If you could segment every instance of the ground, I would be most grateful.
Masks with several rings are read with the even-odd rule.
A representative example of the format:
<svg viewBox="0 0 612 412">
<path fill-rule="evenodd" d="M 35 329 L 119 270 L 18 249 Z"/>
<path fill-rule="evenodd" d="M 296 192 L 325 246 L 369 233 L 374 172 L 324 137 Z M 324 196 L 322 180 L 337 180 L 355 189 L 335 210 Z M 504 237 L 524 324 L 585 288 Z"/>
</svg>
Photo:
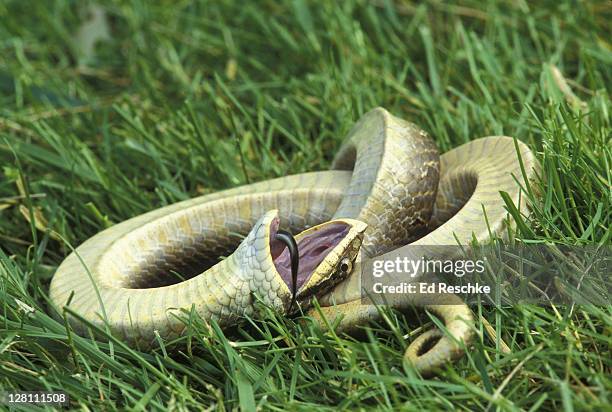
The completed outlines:
<svg viewBox="0 0 612 412">
<path fill-rule="evenodd" d="M 608 1 L 477 2 L 448 3 L 381 0 L 336 2 L 286 1 L 233 2 L 119 1 L 97 4 L 65 1 L 0 2 L 0 390 L 62 390 L 69 393 L 73 407 L 134 410 L 215 408 L 224 409 L 372 409 L 601 410 L 609 406 L 612 320 L 610 306 L 580 305 L 555 306 L 475 307 L 477 336 L 466 356 L 427 380 L 401 365 L 402 354 L 408 343 L 434 323 L 421 313 L 422 328 L 409 327 L 401 315 L 374 326 L 359 339 L 327 333 L 273 314 L 231 335 L 192 324 L 193 346 L 171 357 L 162 345 L 152 353 L 135 352 L 116 340 L 79 338 L 53 317 L 46 292 L 54 270 L 73 247 L 107 226 L 158 207 L 219 189 L 298 172 L 325 169 L 352 123 L 367 110 L 379 105 L 429 131 L 443 152 L 479 136 L 508 134 L 528 143 L 542 163 L 542 178 L 535 185 L 540 197 L 530 199 L 531 216 L 518 215 L 517 242 L 580 245 L 610 245 L 611 164 L 610 125 L 611 7 Z"/>
</svg>

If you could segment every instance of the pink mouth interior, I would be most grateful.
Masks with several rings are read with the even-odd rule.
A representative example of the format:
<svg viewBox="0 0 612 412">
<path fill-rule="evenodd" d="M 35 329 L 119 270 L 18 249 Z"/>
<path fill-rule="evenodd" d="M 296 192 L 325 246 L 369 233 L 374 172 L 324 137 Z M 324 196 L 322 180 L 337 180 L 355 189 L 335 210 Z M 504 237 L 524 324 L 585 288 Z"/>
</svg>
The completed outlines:
<svg viewBox="0 0 612 412">
<path fill-rule="evenodd" d="M 305 236 L 298 241 L 299 263 L 297 281 L 297 291 L 301 288 L 309 278 L 314 270 L 334 247 L 338 245 L 348 232 L 351 227 L 347 224 L 338 222 L 326 226 L 325 228 L 311 233 Z M 292 285 L 291 270 L 291 259 L 288 248 L 280 241 L 275 239 L 275 235 L 278 230 L 279 222 L 276 220 L 272 223 L 270 244 L 272 256 L 276 269 L 291 290 Z"/>
</svg>

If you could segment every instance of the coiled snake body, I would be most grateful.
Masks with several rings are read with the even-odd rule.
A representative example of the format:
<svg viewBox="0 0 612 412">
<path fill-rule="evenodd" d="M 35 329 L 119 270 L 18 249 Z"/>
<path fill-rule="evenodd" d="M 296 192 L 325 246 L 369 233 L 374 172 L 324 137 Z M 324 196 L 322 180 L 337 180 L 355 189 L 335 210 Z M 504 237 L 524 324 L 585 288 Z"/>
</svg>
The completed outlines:
<svg viewBox="0 0 612 412">
<path fill-rule="evenodd" d="M 306 310 L 315 297 L 320 302 L 321 312 L 310 310 L 307 314 L 325 326 L 321 313 L 329 320 L 340 318 L 337 328 L 348 331 L 379 316 L 376 307 L 361 304 L 360 265 L 365 259 L 402 251 L 402 245 L 451 245 L 488 240 L 491 234 L 502 235 L 508 218 L 499 191 L 505 191 L 518 207 L 525 207 L 519 183 L 534 176 L 537 164 L 532 152 L 523 144 L 508 137 L 490 137 L 474 140 L 439 157 L 433 142 L 421 129 L 378 108 L 366 113 L 354 127 L 333 163 L 334 171 L 314 172 L 266 181 L 184 201 L 143 214 L 102 231 L 82 244 L 62 262 L 51 283 L 50 298 L 59 309 L 67 305 L 87 320 L 144 350 L 156 345 L 156 332 L 166 340 L 180 336 L 186 328 L 175 312 L 195 310 L 204 320 L 215 319 L 222 328 L 233 324 L 245 315 L 253 315 L 256 297 L 283 313 L 291 309 L 293 297 Z M 430 299 L 424 306 L 443 319 L 448 334 L 433 329 L 417 338 L 406 350 L 406 359 L 422 373 L 429 373 L 462 353 L 460 342 L 468 343 L 474 323 L 470 309 L 457 297 L 445 295 L 438 305 Z M 299 273 L 292 272 L 290 251 L 275 236 L 281 225 L 294 233 L 299 251 Z M 420 304 L 420 295 L 414 293 L 391 303 L 397 309 Z M 87 333 L 82 323 L 70 317 L 71 323 L 79 333 Z M 438 338 L 430 349 L 424 350 L 426 341 Z M 219 262 L 218 256 L 229 255 Z M 298 275 L 294 286 L 292 275 Z"/>
</svg>

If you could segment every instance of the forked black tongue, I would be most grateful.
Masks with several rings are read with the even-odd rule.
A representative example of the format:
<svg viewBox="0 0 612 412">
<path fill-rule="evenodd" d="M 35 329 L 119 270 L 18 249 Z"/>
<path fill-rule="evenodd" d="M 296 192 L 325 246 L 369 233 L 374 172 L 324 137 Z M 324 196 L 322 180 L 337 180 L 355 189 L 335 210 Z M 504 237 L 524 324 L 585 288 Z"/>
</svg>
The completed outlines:
<svg viewBox="0 0 612 412">
<path fill-rule="evenodd" d="M 299 266 L 299 254 L 297 242 L 291 233 L 287 231 L 283 230 L 278 230 L 275 235 L 275 239 L 285 244 L 289 252 L 291 263 L 291 275 L 292 283 L 291 281 L 292 297 L 291 302 L 287 312 L 291 312 L 293 306 L 296 302 L 297 294 L 297 289 Z"/>
</svg>

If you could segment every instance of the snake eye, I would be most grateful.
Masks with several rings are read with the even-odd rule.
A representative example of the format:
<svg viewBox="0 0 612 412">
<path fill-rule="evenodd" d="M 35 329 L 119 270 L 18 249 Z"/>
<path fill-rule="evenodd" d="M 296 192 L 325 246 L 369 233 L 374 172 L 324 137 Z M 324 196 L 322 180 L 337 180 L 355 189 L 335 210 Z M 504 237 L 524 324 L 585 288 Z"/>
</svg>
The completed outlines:
<svg viewBox="0 0 612 412">
<path fill-rule="evenodd" d="M 339 268 L 341 272 L 346 274 L 351 272 L 353 267 L 352 261 L 351 260 L 347 258 L 343 258 L 340 263 Z"/>
</svg>

